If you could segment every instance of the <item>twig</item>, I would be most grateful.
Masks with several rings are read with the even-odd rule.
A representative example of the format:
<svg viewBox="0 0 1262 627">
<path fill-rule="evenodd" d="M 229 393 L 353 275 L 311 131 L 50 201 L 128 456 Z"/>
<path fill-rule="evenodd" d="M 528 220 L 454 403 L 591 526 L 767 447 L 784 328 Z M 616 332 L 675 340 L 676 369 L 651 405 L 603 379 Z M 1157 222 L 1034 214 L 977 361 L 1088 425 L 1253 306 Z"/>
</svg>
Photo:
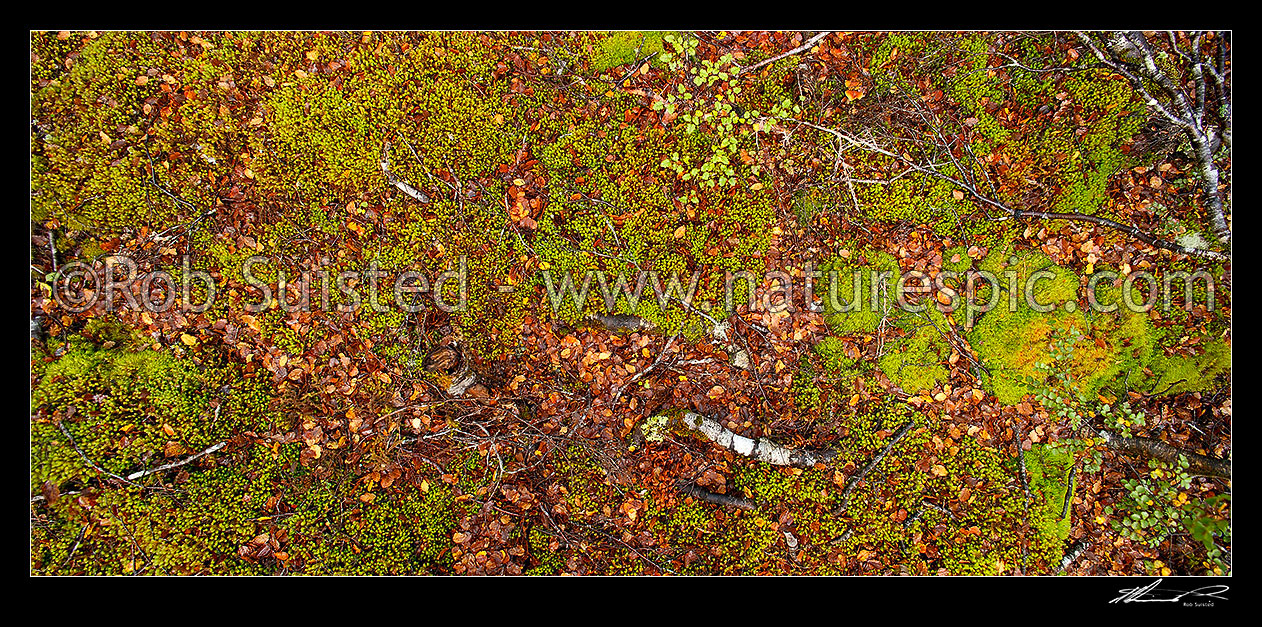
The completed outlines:
<svg viewBox="0 0 1262 627">
<path fill-rule="evenodd" d="M 166 470 L 182 466 L 192 462 L 204 456 L 215 452 L 226 446 L 228 442 L 224 441 L 216 444 L 198 453 L 179 461 L 166 464 L 150 469 L 135 472 L 127 476 L 127 480 L 134 480 Z"/>
<path fill-rule="evenodd" d="M 389 183 L 417 201 L 423 203 L 428 203 L 429 199 L 426 195 L 416 189 L 407 183 L 401 180 L 391 171 L 389 161 L 388 154 L 390 143 L 388 141 L 383 145 L 381 166 L 383 173 Z"/>
<path fill-rule="evenodd" d="M 1071 466 L 1069 473 L 1065 495 L 1060 519 L 1064 520 L 1068 514 L 1072 504 L 1076 467 L 1077 466 Z"/>
<path fill-rule="evenodd" d="M 840 516 L 848 507 L 848 501 L 853 491 L 859 482 L 878 465 L 896 444 L 909 433 L 914 421 L 908 420 L 893 436 L 883 449 L 852 477 L 848 481 L 842 493 L 841 505 L 831 512 L 833 516 Z"/>
<path fill-rule="evenodd" d="M 78 445 L 71 434 L 62 423 L 58 423 L 58 426 L 61 431 L 69 440 L 72 446 L 83 460 L 91 467 L 100 473 L 116 479 L 125 483 L 142 487 L 128 479 L 119 475 L 107 471 L 91 460 Z"/>
<path fill-rule="evenodd" d="M 669 351 L 676 339 L 678 338 L 679 332 L 676 332 L 668 341 L 662 350 L 651 364 L 646 368 L 637 373 L 623 385 L 618 388 L 611 401 L 610 408 L 614 408 L 625 390 L 657 367 L 661 362 L 663 358 Z"/>
</svg>

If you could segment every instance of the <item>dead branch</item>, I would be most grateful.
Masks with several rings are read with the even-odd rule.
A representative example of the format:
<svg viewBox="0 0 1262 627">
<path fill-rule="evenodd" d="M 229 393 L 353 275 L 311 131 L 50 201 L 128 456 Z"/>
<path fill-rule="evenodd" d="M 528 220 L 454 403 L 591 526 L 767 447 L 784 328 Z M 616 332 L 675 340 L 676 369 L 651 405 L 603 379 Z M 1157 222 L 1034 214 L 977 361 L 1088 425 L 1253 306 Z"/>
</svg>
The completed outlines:
<svg viewBox="0 0 1262 627">
<path fill-rule="evenodd" d="M 218 451 L 226 446 L 228 442 L 224 441 L 211 446 L 204 450 L 179 461 L 166 464 L 150 469 L 135 472 L 125 477 L 129 480 L 135 480 L 153 474 L 188 464 L 202 457 Z"/>
<path fill-rule="evenodd" d="M 380 165 L 388 183 L 394 186 L 407 195 L 422 203 L 429 203 L 429 198 L 425 194 L 400 179 L 391 171 L 390 166 L 388 152 L 391 144 L 387 142 L 383 145 L 382 158 Z"/>
<path fill-rule="evenodd" d="M 908 434 L 914 422 L 909 420 L 894 434 L 884 448 L 853 476 L 847 482 L 841 496 L 841 505 L 832 511 L 832 515 L 839 516 L 848 508 L 848 501 L 857 484 L 869 474 L 888 454 L 895 444 Z"/>
<path fill-rule="evenodd" d="M 676 487 L 684 494 L 693 498 L 721 506 L 733 506 L 743 510 L 752 511 L 758 509 L 758 505 L 749 499 L 711 492 L 684 480 L 679 480 Z"/>
<path fill-rule="evenodd" d="M 738 75 L 753 71 L 764 66 L 809 49 L 817 42 L 832 32 L 826 31 L 816 35 L 800 46 L 789 51 L 757 63 L 739 70 Z"/>
<path fill-rule="evenodd" d="M 1055 212 L 1019 209 L 999 200 L 982 191 L 976 183 L 941 173 L 932 162 L 926 165 L 912 161 L 905 156 L 881 147 L 875 141 L 835 129 L 797 120 L 782 120 L 803 125 L 832 135 L 854 147 L 891 158 L 922 174 L 948 182 L 958 187 L 983 204 L 1001 212 L 1001 217 L 994 220 L 1023 219 L 1066 220 L 1092 223 L 1123 232 L 1152 246 L 1174 252 L 1217 261 L 1225 261 L 1231 259 L 1229 254 L 1216 251 L 1192 248 L 1148 234 L 1135 227 L 1097 216 L 1075 212 Z M 951 159 L 958 172 L 967 172 L 968 169 L 957 163 L 952 155 Z"/>
<path fill-rule="evenodd" d="M 1231 479 L 1231 461 L 1189 452 L 1153 438 L 1125 437 L 1099 430 L 1098 434 L 1109 448 L 1130 455 L 1154 458 L 1173 465 L 1178 465 L 1181 457 L 1186 457 L 1189 465 L 1188 470 L 1191 474 Z"/>
<path fill-rule="evenodd" d="M 1231 107 L 1226 85 L 1226 68 L 1221 69 L 1208 59 L 1202 57 L 1200 48 L 1206 33 L 1192 33 L 1190 49 L 1185 52 L 1174 35 L 1169 34 L 1172 50 L 1190 76 L 1172 79 L 1157 61 L 1155 52 L 1146 35 L 1138 30 L 1093 36 L 1078 31 L 1077 36 L 1098 60 L 1125 79 L 1157 116 L 1177 126 L 1191 144 L 1199 173 L 1203 179 L 1209 212 L 1210 225 L 1216 238 L 1225 245 L 1230 243 L 1231 234 L 1225 216 L 1229 201 L 1220 185 L 1221 172 L 1213 155 L 1222 144 L 1230 145 L 1231 127 Z M 1207 115 L 1207 104 L 1212 94 L 1224 113 Z"/>
<path fill-rule="evenodd" d="M 678 418 L 681 426 L 699 433 L 721 447 L 741 455 L 774 465 L 790 466 L 808 468 L 831 460 L 836 454 L 830 451 L 826 452 L 811 451 L 806 449 L 791 449 L 765 438 L 755 440 L 737 434 L 721 425 L 718 421 L 694 412 L 684 412 Z"/>
</svg>

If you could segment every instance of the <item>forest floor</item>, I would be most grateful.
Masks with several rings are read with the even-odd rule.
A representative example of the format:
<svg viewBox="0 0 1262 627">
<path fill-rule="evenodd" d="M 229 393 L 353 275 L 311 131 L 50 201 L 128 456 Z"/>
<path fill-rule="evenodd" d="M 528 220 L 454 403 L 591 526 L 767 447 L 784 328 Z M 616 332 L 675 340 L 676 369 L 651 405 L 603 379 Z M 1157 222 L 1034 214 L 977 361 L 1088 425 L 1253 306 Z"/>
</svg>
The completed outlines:
<svg viewBox="0 0 1262 627">
<path fill-rule="evenodd" d="M 31 572 L 42 574 L 1222 574 L 1230 571 L 1231 262 L 1191 149 L 1159 123 L 1120 74 L 1096 64 L 1083 42 L 1067 34 L 709 32 L 697 33 L 47 33 L 32 33 Z M 1229 54 L 1221 40 L 1178 34 L 1155 42 L 1177 66 L 1179 46 Z M 1222 196 L 1230 197 L 1230 145 L 1213 156 Z M 1157 306 L 1097 308 L 1100 295 Z M 566 293 L 588 277 L 589 298 L 577 304 Z M 926 289 L 908 294 L 899 278 L 926 279 Z M 1005 282 L 972 289 L 984 272 Z"/>
</svg>

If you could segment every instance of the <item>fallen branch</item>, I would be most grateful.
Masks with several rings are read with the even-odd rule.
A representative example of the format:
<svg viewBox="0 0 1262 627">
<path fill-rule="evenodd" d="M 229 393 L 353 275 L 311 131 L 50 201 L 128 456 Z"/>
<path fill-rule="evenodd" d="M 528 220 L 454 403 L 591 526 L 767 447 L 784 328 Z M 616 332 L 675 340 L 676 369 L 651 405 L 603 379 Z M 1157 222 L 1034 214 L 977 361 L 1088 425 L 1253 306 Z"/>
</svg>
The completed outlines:
<svg viewBox="0 0 1262 627">
<path fill-rule="evenodd" d="M 1086 551 L 1088 545 L 1084 542 L 1080 541 L 1071 546 L 1066 552 L 1055 573 L 1060 573 L 1064 571 Z"/>
<path fill-rule="evenodd" d="M 1072 505 L 1076 466 L 1071 466 L 1068 477 L 1067 484 L 1067 488 L 1064 497 L 1062 511 L 1060 517 L 1063 521 L 1067 516 Z"/>
<path fill-rule="evenodd" d="M 678 417 L 683 426 L 693 431 L 698 432 L 721 447 L 741 455 L 753 458 L 774 465 L 808 468 L 828 461 L 835 457 L 835 452 L 815 452 L 805 449 L 791 449 L 765 438 L 755 440 L 737 434 L 721 425 L 717 420 L 692 412 L 685 412 Z"/>
<path fill-rule="evenodd" d="M 1146 233 L 1133 226 L 1129 226 L 1106 218 L 1075 212 L 1054 212 L 1025 210 L 1014 208 L 983 193 L 976 186 L 958 178 L 943 174 L 934 167 L 929 167 L 910 161 L 907 157 L 881 147 L 871 140 L 857 137 L 839 130 L 803 121 L 780 118 L 761 118 L 764 124 L 776 120 L 794 123 L 831 134 L 839 140 L 861 150 L 882 155 L 903 163 L 917 172 L 957 186 L 983 204 L 997 209 L 1005 215 L 992 219 L 1003 220 L 1026 218 L 1035 218 L 1049 220 L 1065 220 L 1087 222 L 1121 231 L 1155 247 L 1192 256 L 1219 261 L 1225 261 L 1231 259 L 1228 253 L 1188 247 Z"/>
<path fill-rule="evenodd" d="M 1225 261 L 1230 260 L 1230 254 L 1209 250 L 1192 248 L 1148 234 L 1133 226 L 1128 226 L 1106 218 L 1074 212 L 1067 213 L 1061 212 L 1032 211 L 1012 209 L 1012 218 L 1037 218 L 1051 220 L 1057 219 L 1092 223 L 1126 233 L 1137 239 L 1155 247 L 1191 256 L 1218 261 Z"/>
<path fill-rule="evenodd" d="M 185 465 L 207 455 L 218 451 L 226 446 L 228 442 L 224 441 L 216 444 L 198 453 L 179 461 L 167 464 L 150 469 L 139 471 L 131 474 L 126 477 L 129 480 L 135 480 L 153 474 Z"/>
<path fill-rule="evenodd" d="M 1189 452 L 1156 439 L 1134 437 L 1128 438 L 1100 430 L 1098 434 L 1109 448 L 1123 453 L 1154 458 L 1177 466 L 1181 457 L 1185 457 L 1189 464 L 1187 469 L 1190 474 L 1231 479 L 1231 461 Z"/>
<path fill-rule="evenodd" d="M 390 145 L 388 141 L 383 145 L 382 158 L 380 165 L 385 176 L 388 182 L 410 197 L 422 203 L 428 203 L 430 199 L 426 195 L 397 177 L 391 170 L 388 155 Z"/>
<path fill-rule="evenodd" d="M 848 481 L 842 493 L 841 505 L 831 512 L 835 516 L 842 514 L 848 507 L 848 501 L 857 484 L 881 462 L 888 454 L 895 444 L 909 433 L 914 421 L 907 421 L 893 436 L 883 449 L 852 477 Z"/>
<path fill-rule="evenodd" d="M 686 495 L 703 501 L 722 506 L 730 505 L 744 510 L 751 511 L 758 509 L 758 505 L 749 499 L 711 492 L 688 482 L 681 480 L 677 482 L 677 488 Z"/>
<path fill-rule="evenodd" d="M 825 31 L 816 35 L 800 46 L 782 54 L 770 58 L 739 70 L 738 75 L 747 73 L 787 57 L 807 50 L 820 40 L 831 33 L 831 31 Z"/>
</svg>

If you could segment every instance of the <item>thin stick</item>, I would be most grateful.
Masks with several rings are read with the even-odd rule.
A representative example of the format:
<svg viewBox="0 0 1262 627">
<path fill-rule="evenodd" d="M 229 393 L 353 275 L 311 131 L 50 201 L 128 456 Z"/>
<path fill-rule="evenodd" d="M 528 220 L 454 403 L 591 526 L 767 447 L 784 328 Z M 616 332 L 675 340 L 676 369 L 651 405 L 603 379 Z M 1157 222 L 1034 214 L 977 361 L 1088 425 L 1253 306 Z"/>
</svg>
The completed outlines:
<svg viewBox="0 0 1262 627">
<path fill-rule="evenodd" d="M 180 461 L 167 464 L 154 468 L 133 473 L 127 476 L 127 480 L 135 480 L 149 475 L 188 464 L 204 456 L 215 452 L 223 448 L 227 445 L 226 441 L 216 444 L 198 453 L 184 459 Z"/>
<path fill-rule="evenodd" d="M 738 75 L 753 71 L 764 66 L 800 52 L 807 50 L 820 40 L 831 33 L 831 31 L 826 31 L 818 34 L 800 46 L 782 54 L 741 69 L 738 73 Z"/>
<path fill-rule="evenodd" d="M 835 516 L 842 514 L 848 507 L 848 501 L 854 489 L 861 480 L 876 467 L 899 441 L 907 435 L 915 422 L 909 421 L 897 431 L 884 448 L 865 465 L 860 471 L 850 478 L 842 493 L 842 504 L 836 509 L 831 514 Z"/>
</svg>

